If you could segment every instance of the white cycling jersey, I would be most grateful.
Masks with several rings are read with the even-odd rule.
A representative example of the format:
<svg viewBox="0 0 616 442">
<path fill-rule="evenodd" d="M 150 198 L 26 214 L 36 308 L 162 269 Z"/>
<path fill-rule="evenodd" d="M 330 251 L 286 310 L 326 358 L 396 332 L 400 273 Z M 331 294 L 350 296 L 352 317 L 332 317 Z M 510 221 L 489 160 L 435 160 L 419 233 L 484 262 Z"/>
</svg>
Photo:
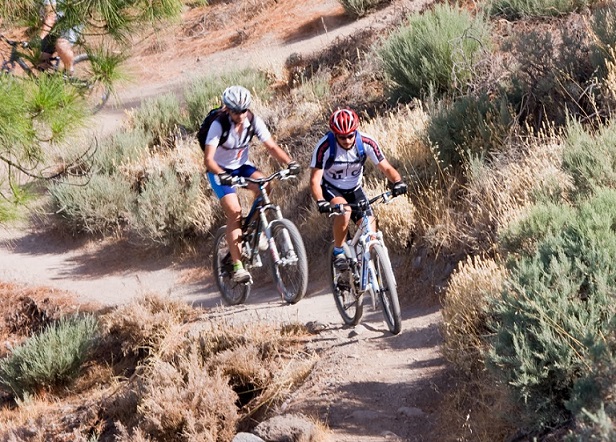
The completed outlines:
<svg viewBox="0 0 616 442">
<path fill-rule="evenodd" d="M 337 188 L 343 190 L 353 190 L 361 186 L 363 177 L 364 165 L 355 144 L 351 149 L 346 150 L 340 146 L 337 142 L 335 147 L 336 151 L 334 161 L 329 164 L 330 148 L 327 133 L 317 144 L 312 156 L 310 167 L 324 170 L 323 176 L 323 180 Z M 385 159 L 384 155 L 375 139 L 368 135 L 358 132 L 361 137 L 364 148 L 364 154 L 376 165 Z"/>
<path fill-rule="evenodd" d="M 249 162 L 248 157 L 250 142 L 247 138 L 248 129 L 251 123 L 247 117 L 244 121 L 244 126 L 241 134 L 238 134 L 235 129 L 236 127 L 235 123 L 230 119 L 231 125 L 227 140 L 222 144 L 218 146 L 219 141 L 223 131 L 223 128 L 218 120 L 213 121 L 207 134 L 205 144 L 208 145 L 217 145 L 214 157 L 214 161 L 223 168 L 234 170 Z M 259 116 L 254 115 L 252 123 L 254 126 L 254 134 L 262 143 L 271 138 L 271 134 L 264 122 Z M 224 114 L 221 118 L 231 118 Z"/>
</svg>

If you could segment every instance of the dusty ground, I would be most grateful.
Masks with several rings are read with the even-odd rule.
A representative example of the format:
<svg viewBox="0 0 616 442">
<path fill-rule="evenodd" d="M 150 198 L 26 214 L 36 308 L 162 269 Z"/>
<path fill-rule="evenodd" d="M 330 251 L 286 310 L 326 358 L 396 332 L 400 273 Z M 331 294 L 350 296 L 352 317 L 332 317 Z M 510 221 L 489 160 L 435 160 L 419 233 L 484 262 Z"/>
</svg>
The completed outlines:
<svg viewBox="0 0 616 442">
<path fill-rule="evenodd" d="M 203 262 L 179 260 L 171 254 L 146 252 L 130 245 L 106 242 L 90 242 L 30 229 L 0 229 L 0 280 L 52 287 L 72 292 L 79 302 L 98 302 L 109 305 L 121 304 L 147 292 L 157 292 L 210 309 L 211 314 L 248 320 L 318 322 L 326 325 L 311 344 L 322 356 L 308 382 L 282 406 L 282 411 L 304 412 L 320 418 L 332 428 L 332 441 L 351 442 L 444 440 L 438 429 L 442 426 L 437 409 L 446 389 L 446 366 L 439 350 L 439 305 L 403 304 L 403 325 L 401 335 L 390 336 L 380 314 L 367 310 L 362 325 L 354 328 L 343 327 L 331 294 L 313 273 L 307 297 L 294 307 L 280 303 L 269 278 L 262 281 L 244 306 L 220 307 L 220 298 Z M 186 14 L 182 23 L 173 28 L 151 34 L 136 44 L 137 55 L 130 60 L 131 72 L 140 80 L 122 88 L 115 106 L 106 108 L 95 120 L 96 131 L 108 133 L 121 123 L 125 110 L 156 94 L 181 89 L 183 82 L 207 70 L 218 70 L 231 65 L 239 66 L 256 65 L 279 72 L 290 53 L 309 54 L 334 42 L 337 37 L 349 35 L 361 27 L 373 27 L 376 32 L 407 9 L 423 7 L 420 2 L 398 2 L 359 21 L 349 21 L 336 0 L 318 0 L 304 3 L 291 0 L 219 3 L 208 9 L 195 10 Z M 399 287 L 403 297 L 405 288 Z"/>
</svg>

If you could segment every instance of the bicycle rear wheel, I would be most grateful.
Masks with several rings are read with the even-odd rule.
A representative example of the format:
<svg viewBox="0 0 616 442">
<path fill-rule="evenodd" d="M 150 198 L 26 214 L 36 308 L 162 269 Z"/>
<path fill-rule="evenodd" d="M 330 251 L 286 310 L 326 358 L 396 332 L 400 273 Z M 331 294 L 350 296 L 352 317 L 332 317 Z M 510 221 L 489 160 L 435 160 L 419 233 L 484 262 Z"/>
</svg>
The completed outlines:
<svg viewBox="0 0 616 442">
<path fill-rule="evenodd" d="M 272 262 L 271 266 L 273 278 L 282 297 L 287 303 L 294 304 L 301 300 L 307 291 L 308 271 L 307 257 L 304 244 L 300 234 L 296 227 L 290 220 L 284 219 L 274 220 L 271 224 L 271 234 L 275 244 L 280 260 L 278 264 Z"/>
<path fill-rule="evenodd" d="M 391 333 L 396 334 L 400 333 L 401 329 L 401 314 L 395 279 L 388 256 L 384 248 L 378 244 L 374 244 L 371 248 L 371 263 L 374 267 L 375 274 L 377 280 L 372 282 L 376 284 L 375 289 L 382 305 L 385 321 Z"/>
<path fill-rule="evenodd" d="M 89 58 L 88 54 L 80 54 L 74 58 L 74 71 L 69 81 L 74 86 L 78 89 L 86 101 L 92 113 L 96 113 L 102 109 L 110 97 L 110 91 L 109 87 L 97 78 L 96 73 Z"/>
<path fill-rule="evenodd" d="M 345 324 L 350 325 L 357 325 L 360 321 L 363 315 L 363 295 L 358 293 L 354 280 L 353 274 L 351 269 L 343 271 L 339 271 L 335 268 L 333 258 L 333 242 L 329 249 L 329 273 L 332 286 L 332 291 L 337 308 Z"/>
<path fill-rule="evenodd" d="M 230 305 L 237 305 L 245 302 L 250 292 L 251 285 L 246 283 L 237 283 L 233 281 L 233 263 L 230 254 L 226 238 L 226 226 L 219 228 L 214 237 L 213 266 L 213 271 L 217 286 L 224 300 Z"/>
</svg>

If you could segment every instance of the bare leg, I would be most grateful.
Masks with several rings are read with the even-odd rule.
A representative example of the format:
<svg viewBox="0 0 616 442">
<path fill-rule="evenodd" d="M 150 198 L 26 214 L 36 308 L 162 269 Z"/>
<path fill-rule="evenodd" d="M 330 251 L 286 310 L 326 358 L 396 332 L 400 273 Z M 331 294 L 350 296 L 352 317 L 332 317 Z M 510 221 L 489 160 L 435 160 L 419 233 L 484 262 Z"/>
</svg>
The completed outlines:
<svg viewBox="0 0 616 442">
<path fill-rule="evenodd" d="M 220 201 L 227 218 L 226 237 L 232 259 L 234 263 L 241 261 L 241 253 L 239 245 L 239 239 L 241 235 L 241 208 L 237 194 L 227 194 Z"/>
<path fill-rule="evenodd" d="M 341 248 L 346 238 L 349 223 L 351 215 L 351 209 L 346 210 L 344 215 L 335 216 L 333 223 L 333 229 L 334 243 L 335 247 Z M 348 202 L 344 198 L 340 197 L 334 197 L 330 202 L 330 204 L 334 205 Z"/>
<path fill-rule="evenodd" d="M 64 70 L 69 74 L 72 74 L 73 70 L 73 62 L 75 57 L 72 45 L 69 41 L 63 38 L 59 38 L 56 43 L 56 50 L 64 66 Z"/>
</svg>

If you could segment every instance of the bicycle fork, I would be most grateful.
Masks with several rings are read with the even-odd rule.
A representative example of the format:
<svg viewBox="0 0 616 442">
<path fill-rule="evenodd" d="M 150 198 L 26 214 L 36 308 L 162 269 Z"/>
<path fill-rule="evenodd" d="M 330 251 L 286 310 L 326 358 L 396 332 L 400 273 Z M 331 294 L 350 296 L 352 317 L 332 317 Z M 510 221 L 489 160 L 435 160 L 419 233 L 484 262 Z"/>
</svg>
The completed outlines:
<svg viewBox="0 0 616 442">
<path fill-rule="evenodd" d="M 261 222 L 264 227 L 264 232 L 266 236 L 273 263 L 277 266 L 283 265 L 283 266 L 297 262 L 298 258 L 295 252 L 289 233 L 287 229 L 283 229 L 282 233 L 286 248 L 285 256 L 281 257 L 280 253 L 274 239 L 271 228 L 271 224 L 276 220 L 282 219 L 282 214 L 280 208 L 276 207 L 274 210 L 277 218 L 272 222 L 268 221 L 264 211 L 261 211 L 260 216 Z"/>
</svg>

